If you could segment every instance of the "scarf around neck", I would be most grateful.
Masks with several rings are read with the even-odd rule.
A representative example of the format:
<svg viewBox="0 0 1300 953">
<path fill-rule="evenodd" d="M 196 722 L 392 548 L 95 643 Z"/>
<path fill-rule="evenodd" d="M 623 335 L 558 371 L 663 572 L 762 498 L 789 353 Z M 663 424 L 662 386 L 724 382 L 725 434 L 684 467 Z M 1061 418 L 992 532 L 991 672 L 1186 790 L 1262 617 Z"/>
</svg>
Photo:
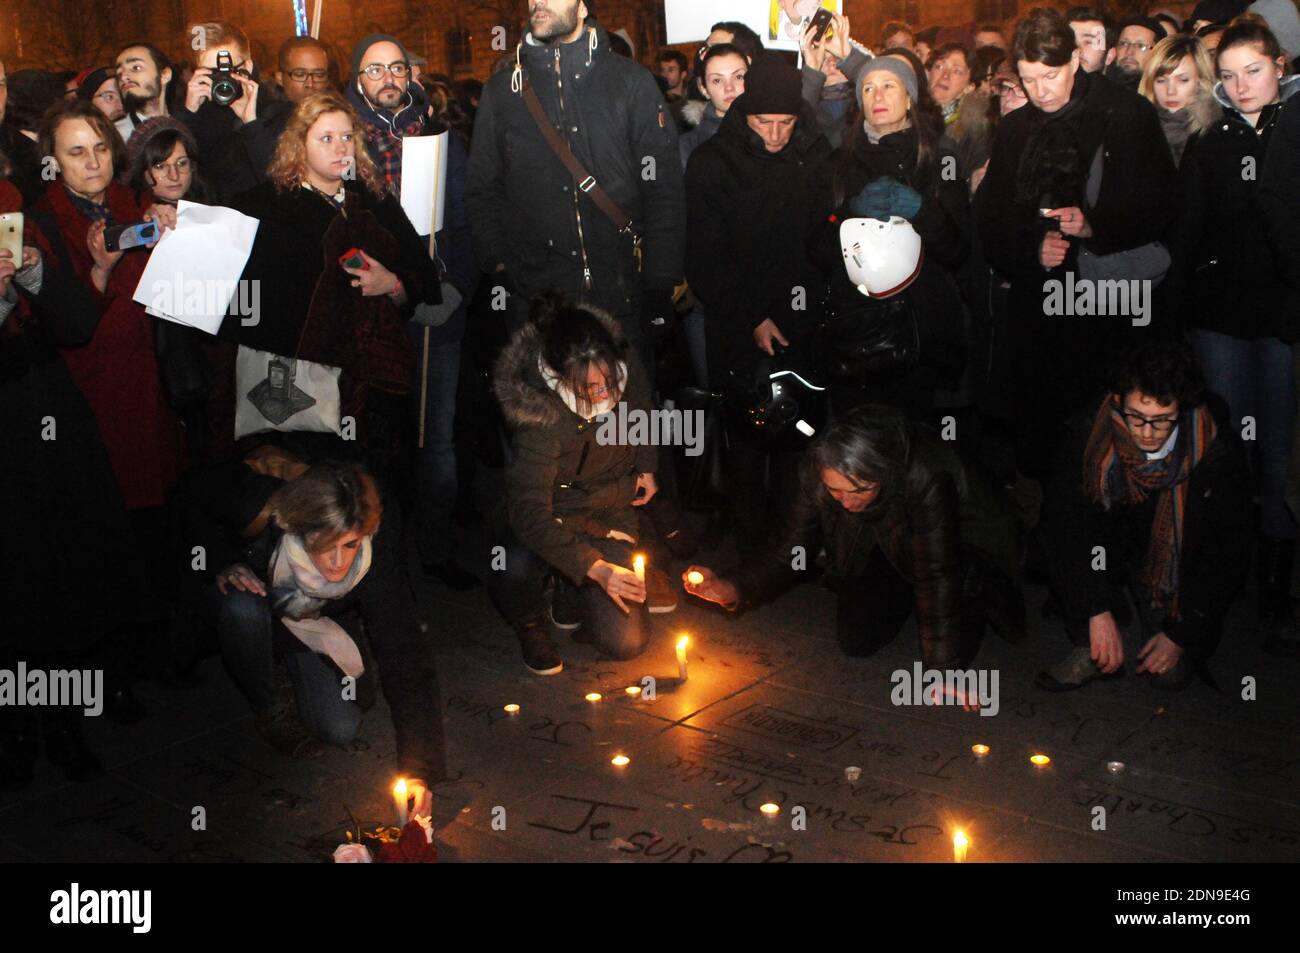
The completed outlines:
<svg viewBox="0 0 1300 953">
<path fill-rule="evenodd" d="M 585 420 L 590 420 L 610 411 L 621 397 L 627 381 L 627 364 L 621 360 L 616 367 L 617 383 L 614 389 L 618 392 L 602 401 L 591 403 L 589 415 L 584 415 L 579 409 L 577 397 L 564 379 L 545 363 L 544 359 L 539 354 L 538 361 L 538 370 L 548 388 L 556 394 L 570 411 Z"/>
<path fill-rule="evenodd" d="M 316 567 L 301 537 L 285 532 L 272 556 L 270 564 L 271 591 L 269 597 L 273 611 L 296 637 L 315 652 L 329 656 L 345 674 L 358 678 L 364 670 L 359 650 L 351 637 L 336 621 L 320 615 L 326 605 L 345 596 L 355 588 L 369 571 L 372 555 L 372 541 L 370 537 L 363 538 L 348 574 L 338 582 L 329 582 Z"/>
<path fill-rule="evenodd" d="M 1087 498 L 1107 511 L 1117 504 L 1134 505 L 1144 502 L 1153 491 L 1157 494 L 1147 555 L 1136 579 L 1151 596 L 1152 604 L 1178 619 L 1178 577 L 1190 476 L 1215 441 L 1217 430 L 1212 415 L 1203 405 L 1181 413 L 1177 427 L 1179 435 L 1171 453 L 1153 460 L 1135 444 L 1122 415 L 1122 409 L 1113 396 L 1105 397 L 1095 417 L 1084 458 L 1084 488 Z"/>
</svg>

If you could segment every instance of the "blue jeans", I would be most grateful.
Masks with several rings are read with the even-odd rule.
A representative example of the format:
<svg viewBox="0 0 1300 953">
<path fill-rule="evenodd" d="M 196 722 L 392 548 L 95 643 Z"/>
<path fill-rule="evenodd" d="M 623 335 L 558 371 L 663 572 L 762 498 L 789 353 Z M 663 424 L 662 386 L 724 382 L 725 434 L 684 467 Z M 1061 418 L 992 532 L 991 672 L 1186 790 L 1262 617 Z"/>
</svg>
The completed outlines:
<svg viewBox="0 0 1300 953">
<path fill-rule="evenodd" d="M 461 350 L 460 342 L 430 345 L 428 357 L 427 388 L 424 410 L 424 447 L 420 450 L 418 463 L 419 513 L 417 540 L 421 557 L 426 562 L 446 562 L 453 550 L 452 517 L 458 490 L 457 466 L 454 442 L 454 429 Z M 411 323 L 408 328 L 416 349 L 415 379 L 412 392 L 418 421 L 423 355 L 423 328 Z"/>
<path fill-rule="evenodd" d="M 1291 346 L 1277 338 L 1243 339 L 1217 332 L 1198 329 L 1193 331 L 1193 344 L 1209 387 L 1227 402 L 1232 426 L 1241 434 L 1243 417 L 1252 416 L 1255 421 L 1255 452 L 1261 504 L 1261 534 L 1281 539 L 1297 538 L 1297 525 L 1284 500 L 1295 415 L 1295 381 Z M 1245 444 L 1249 452 L 1252 441 Z"/>
<path fill-rule="evenodd" d="M 505 547 L 505 570 L 489 572 L 489 587 L 494 600 L 508 622 L 517 630 L 544 622 L 548 614 L 544 588 L 547 576 L 559 572 L 510 533 L 500 543 Z M 648 644 L 649 632 L 644 605 L 628 603 L 630 611 L 625 615 L 599 585 L 589 579 L 576 592 L 585 639 L 611 658 L 626 660 L 639 656 Z M 607 561 L 631 568 L 633 545 L 624 541 L 605 538 L 589 540 Z M 558 585 L 572 585 L 566 578 L 560 578 Z"/>
<path fill-rule="evenodd" d="M 706 336 L 705 331 L 706 317 L 702 307 L 698 304 L 691 312 L 682 317 L 682 332 L 698 387 L 708 388 L 708 377 L 706 355 Z"/>
<path fill-rule="evenodd" d="M 222 596 L 213 585 L 208 592 L 208 608 L 215 618 L 224 659 L 234 678 L 257 713 L 272 709 L 278 703 L 278 686 L 275 671 L 277 648 L 281 649 L 294 687 L 300 716 L 307 730 L 324 743 L 346 746 L 355 738 L 361 721 L 361 710 L 357 702 L 343 699 L 341 673 L 327 657 L 316 654 L 297 641 L 273 616 L 267 598 L 231 588 Z M 368 670 L 362 678 L 374 676 Z"/>
</svg>

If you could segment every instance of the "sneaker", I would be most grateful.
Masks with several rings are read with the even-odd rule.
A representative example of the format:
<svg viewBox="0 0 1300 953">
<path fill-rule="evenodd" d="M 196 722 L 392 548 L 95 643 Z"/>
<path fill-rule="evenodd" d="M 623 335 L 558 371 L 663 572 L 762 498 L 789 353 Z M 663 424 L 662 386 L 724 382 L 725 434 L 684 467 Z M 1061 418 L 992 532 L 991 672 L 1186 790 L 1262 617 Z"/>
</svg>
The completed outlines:
<svg viewBox="0 0 1300 953">
<path fill-rule="evenodd" d="M 560 631 L 572 631 L 582 627 L 582 619 L 577 592 L 569 583 L 557 579 L 552 596 L 550 607 L 550 624 Z"/>
<path fill-rule="evenodd" d="M 1038 675 L 1034 683 L 1041 689 L 1054 692 L 1063 692 L 1076 690 L 1091 682 L 1104 677 L 1111 677 L 1100 671 L 1091 657 L 1091 649 L 1087 645 L 1073 648 L 1068 655 L 1054 666 Z"/>
<path fill-rule="evenodd" d="M 665 573 L 654 567 L 648 567 L 646 571 L 646 603 L 648 611 L 653 614 L 672 613 L 677 607 L 677 598 L 673 587 Z"/>
<path fill-rule="evenodd" d="M 524 663 L 536 675 L 547 676 L 559 674 L 563 669 L 563 661 L 544 625 L 528 625 L 518 634 Z"/>
<path fill-rule="evenodd" d="M 282 700 L 272 708 L 256 714 L 255 726 L 259 735 L 282 755 L 293 760 L 307 760 L 317 758 L 324 754 L 324 747 L 309 733 L 299 717 L 296 702 Z"/>
</svg>

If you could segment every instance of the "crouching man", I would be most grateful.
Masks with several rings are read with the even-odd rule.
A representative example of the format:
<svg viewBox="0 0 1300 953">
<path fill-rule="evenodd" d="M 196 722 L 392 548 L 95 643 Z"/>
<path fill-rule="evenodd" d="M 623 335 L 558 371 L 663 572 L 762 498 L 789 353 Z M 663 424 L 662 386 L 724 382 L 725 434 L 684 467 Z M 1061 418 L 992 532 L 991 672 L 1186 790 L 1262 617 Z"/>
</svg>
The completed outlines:
<svg viewBox="0 0 1300 953">
<path fill-rule="evenodd" d="M 1108 392 L 1095 414 L 1071 429 L 1064 455 L 1049 485 L 1042 522 L 1052 583 L 1063 602 L 1066 633 L 1076 647 L 1057 665 L 1039 675 L 1037 685 L 1051 691 L 1071 691 L 1099 678 L 1122 673 L 1126 652 L 1116 616 L 1126 617 L 1127 600 L 1131 595 L 1144 642 L 1136 657 L 1136 673 L 1148 675 L 1154 687 L 1181 690 L 1204 664 L 1220 640 L 1225 615 L 1244 578 L 1250 559 L 1252 490 L 1241 447 L 1223 415 L 1206 403 L 1201 375 L 1189 350 L 1174 342 L 1154 342 L 1121 356 Z"/>
</svg>

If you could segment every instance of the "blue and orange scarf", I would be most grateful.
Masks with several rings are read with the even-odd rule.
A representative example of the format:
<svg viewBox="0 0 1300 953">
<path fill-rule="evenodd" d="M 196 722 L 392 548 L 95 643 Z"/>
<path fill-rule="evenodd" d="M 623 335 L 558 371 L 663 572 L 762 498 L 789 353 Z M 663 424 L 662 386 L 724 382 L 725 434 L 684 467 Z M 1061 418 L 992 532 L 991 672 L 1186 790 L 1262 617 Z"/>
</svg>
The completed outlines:
<svg viewBox="0 0 1300 953">
<path fill-rule="evenodd" d="M 1086 497 L 1106 510 L 1117 504 L 1133 505 L 1143 502 L 1152 491 L 1158 494 L 1146 558 L 1136 580 L 1151 594 L 1152 604 L 1178 619 L 1178 580 L 1190 475 L 1208 451 L 1217 436 L 1213 417 L 1203 405 L 1182 413 L 1178 425 L 1179 431 L 1174 450 L 1161 460 L 1150 460 L 1133 440 L 1122 414 L 1122 406 L 1113 395 L 1105 398 L 1096 415 L 1084 456 L 1084 488 Z"/>
</svg>

